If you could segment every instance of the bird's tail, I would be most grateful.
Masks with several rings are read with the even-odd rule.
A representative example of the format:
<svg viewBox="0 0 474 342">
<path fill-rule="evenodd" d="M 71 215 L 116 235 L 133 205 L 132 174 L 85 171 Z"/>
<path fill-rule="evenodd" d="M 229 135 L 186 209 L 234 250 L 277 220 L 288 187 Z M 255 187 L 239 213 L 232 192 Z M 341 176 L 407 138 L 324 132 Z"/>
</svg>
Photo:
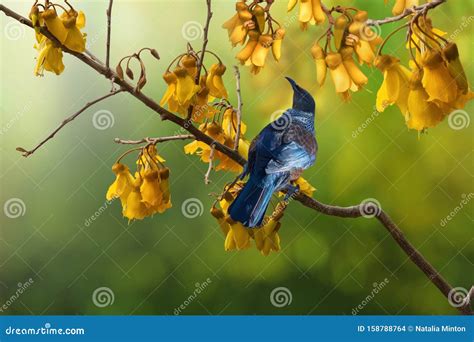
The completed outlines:
<svg viewBox="0 0 474 342">
<path fill-rule="evenodd" d="M 273 174 L 262 176 L 255 175 L 251 175 L 247 182 L 229 208 L 228 213 L 233 220 L 241 222 L 245 227 L 255 227 L 261 225 L 272 195 L 278 185 L 278 178 Z"/>
</svg>

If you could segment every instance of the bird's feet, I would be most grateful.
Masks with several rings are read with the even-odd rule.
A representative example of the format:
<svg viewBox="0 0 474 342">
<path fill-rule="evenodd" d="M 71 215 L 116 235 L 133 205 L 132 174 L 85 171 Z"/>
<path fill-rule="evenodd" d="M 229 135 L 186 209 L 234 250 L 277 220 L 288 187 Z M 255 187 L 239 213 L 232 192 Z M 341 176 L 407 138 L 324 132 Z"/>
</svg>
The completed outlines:
<svg viewBox="0 0 474 342">
<path fill-rule="evenodd" d="M 288 184 L 287 188 L 286 186 L 286 190 L 287 190 L 285 195 L 284 200 L 285 201 L 287 202 L 297 194 L 300 190 L 300 189 L 299 185 L 296 185 Z"/>
</svg>

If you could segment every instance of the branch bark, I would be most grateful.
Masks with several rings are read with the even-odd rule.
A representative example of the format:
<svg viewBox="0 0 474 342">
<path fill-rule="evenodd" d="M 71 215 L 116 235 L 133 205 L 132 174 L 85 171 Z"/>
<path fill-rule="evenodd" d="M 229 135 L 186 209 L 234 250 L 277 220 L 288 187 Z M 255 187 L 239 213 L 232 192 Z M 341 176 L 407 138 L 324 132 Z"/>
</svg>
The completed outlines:
<svg viewBox="0 0 474 342">
<path fill-rule="evenodd" d="M 238 66 L 234 66 L 234 72 L 236 83 L 236 88 L 237 98 L 238 104 L 236 114 L 237 118 L 237 122 L 236 133 L 234 144 L 234 151 L 238 151 L 240 137 L 241 133 L 242 111 L 242 106 L 243 106 L 241 93 L 240 78 L 240 72 Z"/>
<path fill-rule="evenodd" d="M 151 138 L 145 138 L 138 140 L 128 140 L 117 138 L 114 139 L 114 142 L 121 144 L 137 144 L 150 143 L 155 144 L 163 142 L 178 140 L 196 139 L 195 138 L 195 136 L 190 134 L 185 134 L 187 135 L 179 135 L 163 137 Z"/>
<path fill-rule="evenodd" d="M 180 126 L 189 132 L 198 140 L 203 142 L 228 156 L 241 165 L 245 164 L 246 160 L 235 151 L 220 143 L 203 133 L 197 128 L 191 124 L 189 120 L 185 120 L 173 114 L 145 95 L 141 92 L 136 92 L 133 86 L 126 81 L 119 78 L 117 74 L 102 63 L 95 61 L 83 54 L 72 51 L 63 46 L 51 33 L 43 29 L 40 32 L 50 39 L 63 49 L 63 51 L 74 56 L 108 79 L 111 80 L 121 87 L 121 90 L 126 91 L 158 114 L 159 114 L 162 120 L 169 120 Z M 400 229 L 386 213 L 380 208 L 376 207 L 377 213 L 376 217 L 379 221 L 388 231 L 397 243 L 419 269 L 423 271 L 429 279 L 443 294 L 447 299 L 452 287 L 438 272 L 415 248 L 405 237 L 403 233 Z M 348 207 L 344 207 L 334 206 L 322 203 L 299 192 L 295 199 L 305 206 L 326 215 L 339 217 L 352 218 L 361 217 L 364 209 L 362 204 Z M 32 28 L 31 22 L 27 19 L 13 11 L 3 5 L 0 5 L 0 10 L 10 17 Z M 457 308 L 462 314 L 472 314 L 470 305 L 466 303 L 462 306 Z M 444 0 L 435 0 L 436 3 L 446 1 Z"/>
<path fill-rule="evenodd" d="M 106 12 L 107 16 L 107 32 L 106 51 L 106 67 L 109 68 L 110 66 L 110 52 L 111 32 L 111 17 L 113 4 L 113 0 L 109 0 L 109 4 L 108 8 Z"/>
</svg>

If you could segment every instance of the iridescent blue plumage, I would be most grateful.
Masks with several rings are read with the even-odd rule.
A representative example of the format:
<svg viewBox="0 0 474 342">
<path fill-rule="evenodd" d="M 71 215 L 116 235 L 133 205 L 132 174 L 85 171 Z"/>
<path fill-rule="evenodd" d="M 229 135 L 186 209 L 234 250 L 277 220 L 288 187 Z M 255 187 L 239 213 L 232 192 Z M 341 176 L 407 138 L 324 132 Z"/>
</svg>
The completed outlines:
<svg viewBox="0 0 474 342">
<path fill-rule="evenodd" d="M 242 190 L 229 208 L 229 213 L 232 219 L 240 222 L 248 227 L 255 227 L 261 225 L 267 208 L 273 193 L 284 188 L 289 185 L 291 181 L 297 179 L 303 170 L 313 165 L 316 159 L 317 149 L 314 128 L 315 104 L 314 100 L 310 94 L 291 79 L 287 78 L 294 91 L 292 108 L 287 110 L 278 119 L 266 126 L 252 142 L 249 151 L 249 159 L 240 178 L 250 175 L 248 180 Z"/>
</svg>

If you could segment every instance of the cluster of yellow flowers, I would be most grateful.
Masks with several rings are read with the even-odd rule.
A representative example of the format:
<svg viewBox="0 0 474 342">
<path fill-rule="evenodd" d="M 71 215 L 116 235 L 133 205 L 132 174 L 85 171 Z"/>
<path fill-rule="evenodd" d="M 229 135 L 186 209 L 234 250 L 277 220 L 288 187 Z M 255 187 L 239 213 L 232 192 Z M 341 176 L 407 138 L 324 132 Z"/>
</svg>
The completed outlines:
<svg viewBox="0 0 474 342">
<path fill-rule="evenodd" d="M 34 47 L 38 50 L 37 62 L 34 71 L 35 75 L 43 75 L 44 70 L 52 72 L 58 75 L 62 73 L 64 69 L 62 49 L 53 41 L 49 39 L 41 33 L 41 28 L 45 28 L 62 44 L 72 51 L 81 52 L 85 51 L 85 34 L 80 31 L 85 25 L 85 17 L 83 12 L 77 11 L 67 2 L 69 9 L 65 8 L 61 5 L 50 2 L 46 0 L 44 4 L 41 4 L 36 1 L 31 10 L 29 15 L 36 32 L 36 43 Z M 58 10 L 62 10 L 62 14 L 58 15 Z"/>
<path fill-rule="evenodd" d="M 285 35 L 285 30 L 270 16 L 269 9 L 272 2 L 268 2 L 265 8 L 260 5 L 254 0 L 249 6 L 243 0 L 236 3 L 236 14 L 223 24 L 223 28 L 227 29 L 229 38 L 233 46 L 246 44 L 236 57 L 242 65 L 251 66 L 251 72 L 257 75 L 264 66 L 266 59 L 271 48 L 274 60 L 279 61 L 281 57 L 281 53 L 282 41 Z M 273 26 L 274 22 L 278 27 L 276 30 Z"/>
<path fill-rule="evenodd" d="M 298 22 L 300 22 L 300 26 L 302 30 L 306 30 L 308 28 L 308 24 L 315 25 L 319 25 L 324 23 L 326 19 L 326 15 L 324 12 L 322 5 L 321 0 L 289 0 L 287 8 L 289 13 L 299 2 Z"/>
<path fill-rule="evenodd" d="M 413 58 L 410 62 L 410 70 L 400 64 L 400 60 L 393 56 L 381 55 L 376 58 L 375 64 L 384 74 L 384 80 L 377 94 L 376 108 L 381 112 L 390 105 L 396 104 L 405 118 L 407 126 L 420 132 L 435 126 L 454 110 L 461 109 L 474 97 L 474 93 L 470 90 L 464 70 L 459 58 L 459 54 L 456 44 L 443 38 L 444 32 L 434 28 L 430 18 L 418 17 L 411 24 L 411 32 L 407 46 Z"/>
<path fill-rule="evenodd" d="M 199 56 L 193 52 L 189 52 L 176 58 L 177 64 L 173 71 L 168 70 L 164 73 L 163 78 L 167 85 L 167 89 L 160 102 L 160 105 L 167 106 L 170 111 L 179 113 L 184 116 L 188 114 L 188 110 L 191 105 L 193 109 L 192 116 L 193 121 L 200 122 L 207 118 L 211 118 L 216 114 L 216 110 L 208 104 L 217 99 L 227 99 L 228 95 L 222 77 L 226 70 L 226 66 L 220 61 L 209 68 L 209 70 L 205 69 L 205 74 L 201 76 L 197 83 L 198 63 Z"/>
<path fill-rule="evenodd" d="M 106 198 L 110 201 L 116 198 L 120 199 L 123 209 L 121 213 L 130 220 L 136 219 L 140 220 L 156 213 L 162 213 L 172 206 L 169 185 L 169 169 L 163 165 L 165 160 L 157 154 L 155 145 L 148 145 L 141 150 L 137 162 L 137 170 L 133 176 L 128 167 L 120 162 L 120 159 L 113 165 L 112 170 L 115 174 L 116 178 L 107 191 Z"/>
<path fill-rule="evenodd" d="M 200 125 L 199 129 L 204 133 L 209 136 L 215 141 L 233 149 L 236 137 L 237 127 L 238 123 L 236 111 L 232 106 L 225 106 L 222 113 L 218 112 L 212 122 L 206 122 Z M 214 168 L 216 171 L 225 170 L 238 173 L 242 172 L 242 166 L 220 151 L 213 151 L 213 156 Z M 211 159 L 211 151 L 212 147 L 200 141 L 196 140 L 184 146 L 184 152 L 187 154 L 195 154 L 199 155 L 202 162 L 209 163 Z M 247 158 L 250 144 L 244 137 L 247 128 L 245 123 L 241 122 L 238 151 L 242 157 Z"/>
<path fill-rule="evenodd" d="M 324 85 L 328 69 L 337 93 L 341 95 L 344 100 L 349 100 L 351 96 L 350 91 L 355 92 L 363 88 L 367 84 L 368 79 L 354 61 L 354 55 L 361 64 L 372 65 L 375 58 L 377 47 L 382 41 L 381 37 L 366 24 L 368 17 L 368 12 L 354 9 L 347 9 L 340 7 L 341 14 L 335 20 L 332 34 L 326 34 L 327 39 L 323 50 L 317 41 L 310 50 L 316 65 L 317 81 L 320 87 Z"/>
<path fill-rule="evenodd" d="M 215 217 L 225 237 L 224 248 L 226 251 L 247 249 L 251 247 L 251 240 L 255 240 L 255 245 L 262 255 L 266 256 L 272 251 L 277 252 L 281 249 L 280 244 L 280 237 L 278 233 L 281 226 L 280 221 L 288 204 L 289 200 L 279 201 L 271 215 L 265 217 L 261 226 L 256 228 L 249 228 L 231 219 L 227 212 L 230 205 L 243 187 L 243 183 L 239 181 L 224 192 L 224 193 L 211 209 L 211 215 Z M 310 197 L 315 190 L 304 178 L 299 177 L 295 183 L 300 187 L 300 191 Z"/>
</svg>

